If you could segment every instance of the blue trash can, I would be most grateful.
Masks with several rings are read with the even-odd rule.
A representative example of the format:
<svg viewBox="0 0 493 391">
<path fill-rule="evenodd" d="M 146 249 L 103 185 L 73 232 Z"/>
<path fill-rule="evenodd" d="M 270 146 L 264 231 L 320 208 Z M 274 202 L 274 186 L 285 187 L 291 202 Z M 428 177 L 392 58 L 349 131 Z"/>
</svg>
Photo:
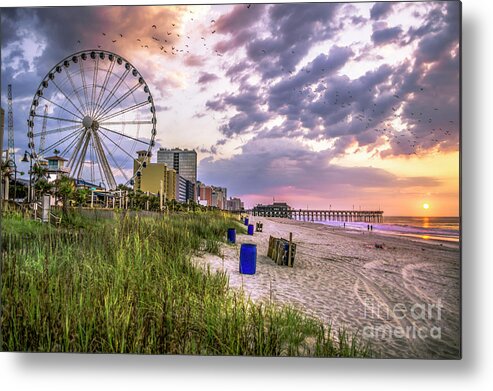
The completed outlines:
<svg viewBox="0 0 493 391">
<path fill-rule="evenodd" d="M 254 231 L 254 227 L 253 224 L 249 224 L 248 227 L 248 235 L 253 235 Z"/>
<path fill-rule="evenodd" d="M 242 274 L 255 274 L 256 270 L 256 265 L 257 249 L 256 244 L 247 244 L 243 243 L 245 244 L 241 244 L 240 253 L 240 257 L 239 272 Z"/>
<path fill-rule="evenodd" d="M 227 237 L 228 241 L 229 242 L 234 244 L 236 241 L 236 232 L 235 228 L 229 228 L 227 233 Z"/>
<path fill-rule="evenodd" d="M 244 219 L 244 223 L 247 227 L 249 224 L 249 219 L 247 218 Z"/>
</svg>

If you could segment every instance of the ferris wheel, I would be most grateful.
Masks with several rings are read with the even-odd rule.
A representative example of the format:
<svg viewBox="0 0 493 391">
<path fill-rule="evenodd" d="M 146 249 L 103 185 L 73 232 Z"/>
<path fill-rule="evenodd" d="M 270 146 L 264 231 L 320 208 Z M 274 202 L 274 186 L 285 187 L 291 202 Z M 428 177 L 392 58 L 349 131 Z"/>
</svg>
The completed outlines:
<svg viewBox="0 0 493 391">
<path fill-rule="evenodd" d="M 33 98 L 28 119 L 28 130 L 29 146 L 33 160 L 39 164 L 46 162 L 45 158 L 53 155 L 66 160 L 66 165 L 72 178 L 110 189 L 115 189 L 118 183 L 127 185 L 133 183 L 134 176 L 138 175 L 144 164 L 143 160 L 138 161 L 138 168 L 134 171 L 134 161 L 137 151 L 145 151 L 148 157 L 155 143 L 156 127 L 155 107 L 150 90 L 142 75 L 131 63 L 118 54 L 102 50 L 85 50 L 73 54 L 63 59 L 51 69 L 41 82 Z"/>
</svg>

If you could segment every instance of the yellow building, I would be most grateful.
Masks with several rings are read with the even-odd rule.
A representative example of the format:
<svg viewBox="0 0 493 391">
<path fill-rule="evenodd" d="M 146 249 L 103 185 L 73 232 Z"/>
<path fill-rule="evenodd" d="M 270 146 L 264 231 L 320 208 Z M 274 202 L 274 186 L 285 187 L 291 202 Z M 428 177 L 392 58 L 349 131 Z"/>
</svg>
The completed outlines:
<svg viewBox="0 0 493 391">
<path fill-rule="evenodd" d="M 146 151 L 137 151 L 138 157 L 134 162 L 134 176 L 140 166 L 141 162 L 145 163 L 141 170 L 140 176 L 136 176 L 134 180 L 134 189 L 155 194 L 161 193 L 162 190 L 166 200 L 171 200 L 176 199 L 176 172 L 174 169 L 168 168 L 166 164 L 162 163 L 150 163 L 150 156 L 146 157 Z"/>
</svg>

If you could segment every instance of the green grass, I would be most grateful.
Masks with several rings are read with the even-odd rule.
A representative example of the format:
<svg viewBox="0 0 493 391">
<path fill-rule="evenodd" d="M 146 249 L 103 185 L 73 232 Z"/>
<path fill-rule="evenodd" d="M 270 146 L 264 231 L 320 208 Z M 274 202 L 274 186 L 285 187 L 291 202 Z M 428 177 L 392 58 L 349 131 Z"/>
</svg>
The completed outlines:
<svg viewBox="0 0 493 391">
<path fill-rule="evenodd" d="M 195 253 L 204 251 L 219 254 L 221 243 L 225 242 L 227 228 L 235 226 L 239 232 L 246 232 L 242 224 L 221 213 L 174 214 L 161 218 L 130 217 L 123 215 L 88 228 L 73 230 L 65 228 L 58 230 L 27 221 L 19 221 L 19 216 L 10 216 L 4 219 L 2 291 L 2 349 L 9 351 L 67 352 L 117 352 L 121 353 L 292 356 L 298 355 L 359 357 L 370 355 L 369 350 L 344 331 L 335 336 L 330 328 L 290 307 L 281 307 L 271 304 L 254 303 L 238 292 L 227 290 L 228 280 L 225 274 L 196 268 L 190 260 Z"/>
</svg>

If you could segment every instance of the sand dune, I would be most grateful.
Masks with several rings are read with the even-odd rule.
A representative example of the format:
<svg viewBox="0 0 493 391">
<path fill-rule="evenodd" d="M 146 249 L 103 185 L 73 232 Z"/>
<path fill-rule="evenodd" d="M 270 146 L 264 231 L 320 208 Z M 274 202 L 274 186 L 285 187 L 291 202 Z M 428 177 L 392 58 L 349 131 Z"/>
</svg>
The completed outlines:
<svg viewBox="0 0 493 391">
<path fill-rule="evenodd" d="M 214 270 L 223 269 L 228 273 L 231 288 L 242 289 L 254 300 L 272 300 L 278 303 L 288 303 L 336 327 L 343 326 L 359 334 L 371 343 L 373 351 L 380 357 L 426 358 L 458 358 L 460 353 L 460 255 L 458 246 L 414 241 L 410 239 L 365 232 L 347 230 L 306 222 L 269 218 L 256 218 L 264 224 L 263 232 L 252 236 L 238 235 L 236 246 L 223 246 L 223 257 L 207 255 L 195 260 L 202 265 L 210 265 Z M 293 232 L 293 240 L 297 245 L 297 254 L 294 268 L 279 266 L 266 256 L 269 236 L 288 238 L 289 232 Z M 255 275 L 243 275 L 239 273 L 239 247 L 241 243 L 257 243 L 257 271 Z M 383 244 L 383 248 L 376 248 L 374 243 Z"/>
</svg>

